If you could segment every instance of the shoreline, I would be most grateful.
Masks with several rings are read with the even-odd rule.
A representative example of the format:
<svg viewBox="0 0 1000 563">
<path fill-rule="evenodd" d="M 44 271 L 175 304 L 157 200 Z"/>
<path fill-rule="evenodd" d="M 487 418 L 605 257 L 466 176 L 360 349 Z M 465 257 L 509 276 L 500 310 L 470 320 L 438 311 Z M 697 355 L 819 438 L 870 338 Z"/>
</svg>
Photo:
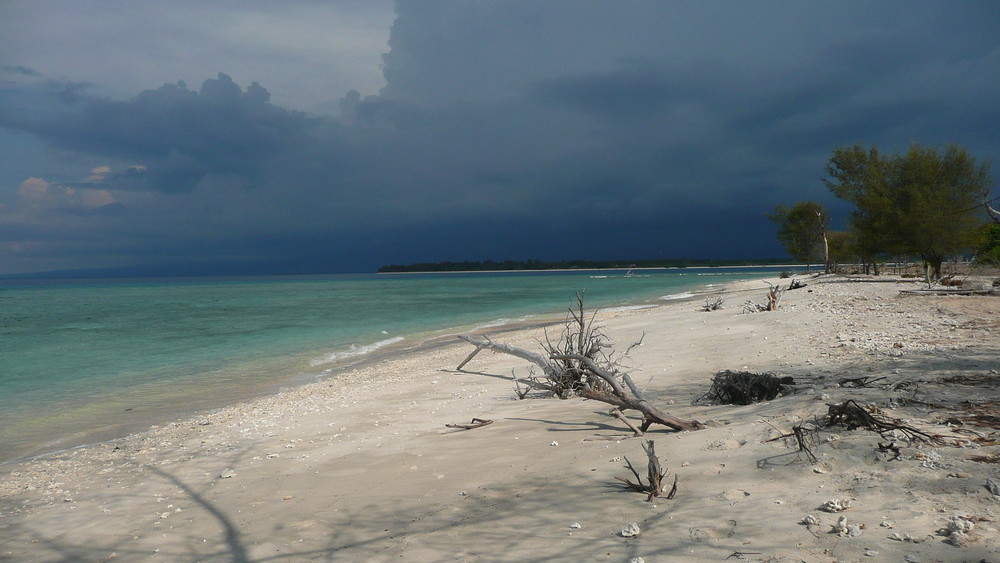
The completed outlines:
<svg viewBox="0 0 1000 563">
<path fill-rule="evenodd" d="M 338 376 L 355 370 L 364 369 L 397 356 L 411 354 L 447 345 L 460 333 L 484 334 L 489 333 L 502 334 L 560 324 L 566 314 L 565 310 L 539 313 L 526 318 L 491 319 L 410 334 L 386 345 L 374 346 L 381 343 L 361 344 L 361 348 L 376 346 L 371 350 L 356 354 L 345 352 L 333 352 L 339 357 L 326 361 L 313 361 L 302 374 L 290 374 L 270 382 L 258 382 L 254 391 L 231 399 L 219 398 L 216 405 L 194 409 L 177 407 L 166 410 L 155 408 L 136 421 L 119 420 L 71 434 L 54 437 L 46 442 L 32 446 L 27 454 L 0 460 L 0 470 L 7 464 L 29 461 L 36 458 L 104 444 L 120 439 L 142 434 L 151 428 L 187 420 L 261 398 L 279 394 L 315 383 L 334 381 Z M 697 299 L 700 295 L 713 293 L 719 289 L 708 289 L 711 283 L 699 285 L 678 295 L 692 294 L 688 297 L 671 298 L 672 294 L 655 297 L 634 298 L 627 305 L 611 306 L 611 310 L 635 307 L 655 307 L 663 304 Z M 141 408 L 127 408 L 128 413 L 141 412 Z M 136 406 L 131 401 L 122 406 Z"/>
<path fill-rule="evenodd" d="M 970 461 L 969 456 L 1000 454 L 1000 432 L 983 426 L 944 427 L 943 416 L 971 421 L 963 401 L 1000 403 L 1000 391 L 975 382 L 1000 380 L 996 348 L 1000 302 L 997 298 L 898 296 L 912 281 L 875 284 L 809 277 L 806 289 L 786 292 L 779 312 L 742 315 L 738 303 L 764 298 L 761 280 L 734 283 L 720 292 L 730 300 L 722 311 L 701 312 L 695 297 L 650 308 L 606 311 L 597 317 L 619 351 L 646 335 L 628 364 L 650 399 L 675 415 L 707 422 L 707 429 L 682 433 L 650 430 L 665 468 L 681 478 L 677 499 L 645 501 L 644 495 L 621 491 L 613 477 L 626 475 L 622 458 L 641 459 L 640 440 L 629 439 L 625 426 L 601 413 L 603 405 L 586 401 L 512 397 L 510 374 L 527 375 L 525 362 L 502 355 L 480 354 L 463 372 L 453 370 L 471 349 L 459 341 L 374 361 L 332 380 L 316 382 L 102 444 L 0 466 L 0 555 L 15 560 L 229 560 L 241 553 L 246 561 L 286 556 L 292 560 L 438 561 L 559 560 L 720 560 L 734 552 L 758 552 L 775 560 L 862 560 L 867 549 L 881 553 L 876 560 L 900 560 L 907 554 L 926 559 L 996 559 L 1000 554 L 1000 502 L 991 500 L 984 486 L 987 475 L 1000 478 L 995 464 Z M 948 446 L 900 445 L 900 459 L 889 460 L 877 453 L 875 433 L 835 430 L 822 434 L 816 465 L 797 461 L 789 443 L 771 439 L 846 397 L 879 404 L 885 413 L 949 437 Z M 786 397 L 745 407 L 689 405 L 718 369 L 772 371 L 796 377 L 801 389 Z M 854 499 L 848 521 L 867 525 L 859 538 L 827 533 L 838 518 L 815 508 L 832 497 Z M 899 389 L 830 387 L 844 377 L 863 374 L 918 386 Z M 974 523 L 959 549 L 937 534 L 960 511 Z M 527 348 L 536 346 L 542 329 L 504 331 L 497 339 Z M 466 431 L 446 429 L 474 417 L 496 420 L 488 428 Z M 638 522 L 645 532 L 633 540 L 616 534 L 626 522 Z M 798 522 L 813 513 L 823 524 L 814 530 Z M 998 443 L 969 441 L 993 433 Z M 927 411 L 915 399 L 944 405 Z M 594 435 L 614 435 L 614 440 L 592 441 Z M 940 385 L 947 378 L 971 382 Z M 891 540 L 893 532 L 915 541 Z"/>
<path fill-rule="evenodd" d="M 773 265 L 751 265 L 701 266 L 693 266 L 685 267 L 681 266 L 667 267 L 635 267 L 605 268 L 558 268 L 531 270 L 522 269 L 508 270 L 438 270 L 395 272 L 374 272 L 375 276 L 388 275 L 404 275 L 415 274 L 419 275 L 436 274 L 491 274 L 514 273 L 544 273 L 548 272 L 565 273 L 580 273 L 592 271 L 597 272 L 643 270 L 669 270 L 667 271 L 698 269 L 724 269 L 805 268 L 806 265 L 785 264 Z"/>
</svg>

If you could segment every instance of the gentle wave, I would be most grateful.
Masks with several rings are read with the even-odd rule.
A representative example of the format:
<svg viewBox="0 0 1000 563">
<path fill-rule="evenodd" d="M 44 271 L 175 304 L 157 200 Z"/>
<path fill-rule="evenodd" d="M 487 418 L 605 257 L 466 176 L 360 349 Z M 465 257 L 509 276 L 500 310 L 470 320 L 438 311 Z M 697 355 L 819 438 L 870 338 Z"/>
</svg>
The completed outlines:
<svg viewBox="0 0 1000 563">
<path fill-rule="evenodd" d="M 675 300 L 684 299 L 688 298 L 695 297 L 695 294 L 688 292 L 684 292 L 682 293 L 672 294 L 660 297 L 661 300 Z"/>
<path fill-rule="evenodd" d="M 628 306 L 620 306 L 601 309 L 602 312 L 622 312 L 640 310 L 645 310 L 655 308 L 655 305 L 630 305 Z"/>
<path fill-rule="evenodd" d="M 511 319 L 507 318 L 501 318 L 482 324 L 475 326 L 473 330 L 481 330 L 490 328 L 494 328 L 498 327 L 503 326 L 511 322 Z"/>
<path fill-rule="evenodd" d="M 337 361 L 345 358 L 358 356 L 370 353 L 386 346 L 403 341 L 405 338 L 400 336 L 382 340 L 368 345 L 361 346 L 351 345 L 348 350 L 332 353 L 322 358 L 317 359 L 310 362 L 313 367 Z"/>
</svg>

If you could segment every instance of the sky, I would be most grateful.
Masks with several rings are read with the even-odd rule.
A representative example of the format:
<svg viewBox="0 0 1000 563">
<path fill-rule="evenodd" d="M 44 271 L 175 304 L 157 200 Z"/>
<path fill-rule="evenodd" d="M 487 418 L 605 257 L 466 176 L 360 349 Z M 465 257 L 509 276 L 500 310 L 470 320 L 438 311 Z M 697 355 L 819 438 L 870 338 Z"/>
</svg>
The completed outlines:
<svg viewBox="0 0 1000 563">
<path fill-rule="evenodd" d="M 140 267 L 161 273 L 286 273 L 369 272 L 382 265 L 432 261 L 697 258 L 740 259 L 785 255 L 765 214 L 778 205 L 813 199 L 828 206 L 834 225 L 844 225 L 851 209 L 824 188 L 825 166 L 835 148 L 859 144 L 899 153 L 915 142 L 937 147 L 956 142 L 981 161 L 1000 161 L 1000 2 L 643 1 L 557 0 L 542 2 L 479 1 L 283 0 L 135 2 L 131 0 L 5 0 L 0 3 L 0 275 L 70 269 Z"/>
</svg>

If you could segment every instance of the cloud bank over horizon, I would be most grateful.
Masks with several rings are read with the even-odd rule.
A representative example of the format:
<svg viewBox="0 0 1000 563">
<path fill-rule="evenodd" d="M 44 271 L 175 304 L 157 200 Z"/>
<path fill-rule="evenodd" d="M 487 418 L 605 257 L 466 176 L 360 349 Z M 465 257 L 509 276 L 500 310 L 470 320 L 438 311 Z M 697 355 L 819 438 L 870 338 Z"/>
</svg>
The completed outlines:
<svg viewBox="0 0 1000 563">
<path fill-rule="evenodd" d="M 849 210 L 823 188 L 824 165 L 834 147 L 860 143 L 898 152 L 913 143 L 965 145 L 977 158 L 996 162 L 1000 151 L 1000 37 L 1000 7 L 979 3 L 773 3 L 630 2 L 464 3 L 399 1 L 394 5 L 356 2 L 321 9 L 310 2 L 292 2 L 280 9 L 257 1 L 226 8 L 183 2 L 165 15 L 153 7 L 122 9 L 111 18 L 91 3 L 15 2 L 1 9 L 0 110 L 0 274 L 155 263 L 171 266 L 244 264 L 263 272 L 371 271 L 383 264 L 451 260 L 544 259 L 746 258 L 783 255 L 764 212 L 808 198 L 825 203 L 841 223 Z M 140 19 L 151 27 L 144 35 L 130 30 Z"/>
</svg>

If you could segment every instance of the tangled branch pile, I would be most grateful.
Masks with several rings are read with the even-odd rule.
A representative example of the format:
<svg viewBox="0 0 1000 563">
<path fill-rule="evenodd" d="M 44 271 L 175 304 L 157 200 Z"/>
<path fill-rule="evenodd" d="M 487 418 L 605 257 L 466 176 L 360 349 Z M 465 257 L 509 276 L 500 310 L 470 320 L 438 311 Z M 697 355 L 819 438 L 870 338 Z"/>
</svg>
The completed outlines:
<svg viewBox="0 0 1000 563">
<path fill-rule="evenodd" d="M 795 380 L 791 377 L 780 377 L 770 373 L 759 373 L 725 370 L 719 372 L 713 377 L 712 384 L 708 391 L 694 402 L 706 402 L 713 405 L 726 404 L 747 405 L 763 401 L 771 400 L 782 394 L 786 394 L 791 391 Z"/>
<path fill-rule="evenodd" d="M 862 428 L 877 433 L 884 438 L 894 438 L 897 431 L 903 434 L 908 441 L 925 441 L 933 443 L 940 441 L 936 437 L 905 424 L 898 420 L 885 417 L 879 414 L 876 407 L 870 405 L 865 408 L 852 399 L 839 404 L 830 405 L 826 421 L 826 427 L 838 425 L 846 426 L 848 430 Z"/>
</svg>

